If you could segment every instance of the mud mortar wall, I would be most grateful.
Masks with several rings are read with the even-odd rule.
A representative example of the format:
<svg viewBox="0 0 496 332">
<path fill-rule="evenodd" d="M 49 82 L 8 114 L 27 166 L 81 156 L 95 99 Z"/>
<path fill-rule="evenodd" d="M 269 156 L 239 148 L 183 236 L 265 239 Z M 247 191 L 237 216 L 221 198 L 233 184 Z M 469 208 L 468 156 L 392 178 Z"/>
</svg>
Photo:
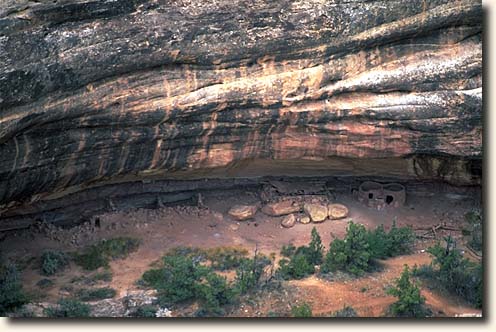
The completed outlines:
<svg viewBox="0 0 496 332">
<path fill-rule="evenodd" d="M 354 1 L 254 1 L 70 0 L 48 1 L 4 0 L 0 8 L 0 219 L 13 214 L 18 208 L 46 200 L 56 194 L 83 191 L 93 186 L 153 179 L 177 179 L 279 175 L 366 176 L 379 175 L 405 179 L 444 181 L 459 185 L 479 185 L 482 154 L 482 2 L 472 0 Z"/>
</svg>

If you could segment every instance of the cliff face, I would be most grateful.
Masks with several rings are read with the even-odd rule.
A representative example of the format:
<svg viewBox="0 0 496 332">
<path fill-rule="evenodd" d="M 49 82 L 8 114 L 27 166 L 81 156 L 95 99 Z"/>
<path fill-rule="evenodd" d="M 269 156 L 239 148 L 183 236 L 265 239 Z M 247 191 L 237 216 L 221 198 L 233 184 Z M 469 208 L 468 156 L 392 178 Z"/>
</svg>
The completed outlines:
<svg viewBox="0 0 496 332">
<path fill-rule="evenodd" d="M 172 177 L 179 178 L 263 175 L 267 174 L 378 175 L 447 181 L 459 184 L 479 184 L 482 153 L 482 8 L 479 0 L 348 1 L 166 0 L 65 0 L 54 1 L 0 0 L 0 214 L 23 202 L 37 201 L 50 194 L 118 181 L 123 182 L 139 179 Z"/>
</svg>

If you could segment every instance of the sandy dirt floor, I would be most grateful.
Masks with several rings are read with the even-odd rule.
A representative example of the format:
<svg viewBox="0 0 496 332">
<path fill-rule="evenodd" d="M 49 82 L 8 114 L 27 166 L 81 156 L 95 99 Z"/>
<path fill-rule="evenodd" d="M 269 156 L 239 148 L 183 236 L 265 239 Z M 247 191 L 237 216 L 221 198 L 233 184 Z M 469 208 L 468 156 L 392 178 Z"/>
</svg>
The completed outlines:
<svg viewBox="0 0 496 332">
<path fill-rule="evenodd" d="M 241 191 L 213 194 L 204 196 L 204 207 L 184 206 L 167 207 L 155 210 L 137 210 L 129 212 L 114 212 L 99 216 L 101 227 L 94 229 L 88 237 L 86 245 L 101 239 L 123 236 L 129 236 L 141 239 L 142 243 L 138 250 L 125 259 L 111 262 L 112 281 L 103 283 L 117 290 L 119 296 L 125 296 L 129 291 L 137 289 L 136 282 L 153 262 L 157 261 L 168 249 L 179 246 L 189 246 L 205 248 L 224 246 L 241 246 L 252 252 L 257 247 L 261 253 L 278 255 L 282 245 L 292 243 L 297 246 L 306 245 L 310 240 L 310 232 L 313 226 L 317 228 L 327 249 L 333 237 L 343 238 L 349 220 L 364 224 L 368 229 L 383 224 L 388 228 L 396 218 L 398 226 L 429 227 L 444 222 L 459 228 L 464 226 L 464 214 L 475 206 L 470 200 L 448 198 L 442 194 L 425 197 L 408 196 L 407 204 L 403 207 L 378 211 L 362 205 L 350 195 L 343 194 L 336 196 L 336 202 L 345 204 L 349 209 L 349 218 L 333 221 L 328 220 L 319 224 L 299 224 L 287 229 L 280 225 L 281 217 L 270 217 L 259 211 L 253 221 L 237 222 L 227 215 L 227 211 L 235 204 L 259 203 L 258 193 Z M 337 281 L 324 280 L 314 275 L 305 279 L 286 282 L 284 291 L 257 298 L 255 305 L 244 304 L 230 313 L 234 316 L 266 316 L 268 312 L 288 311 L 291 305 L 303 302 L 311 304 L 315 315 L 326 315 L 347 305 L 354 307 L 359 316 L 382 316 L 395 298 L 386 294 L 386 290 L 400 274 L 404 264 L 411 266 L 430 263 L 430 256 L 424 250 L 435 242 L 418 240 L 415 250 L 411 255 L 397 257 L 381 262 L 384 268 L 378 272 L 368 274 L 362 278 Z M 67 287 L 74 278 L 87 273 L 73 263 L 64 273 L 54 278 L 55 285 L 47 290 L 40 290 L 36 283 L 44 277 L 39 274 L 36 259 L 44 249 L 77 250 L 75 246 L 28 231 L 16 231 L 6 235 L 0 245 L 2 252 L 24 266 L 22 277 L 25 288 L 38 295 L 40 301 L 51 302 L 69 294 Z M 451 316 L 470 313 L 481 313 L 459 299 L 423 285 L 422 291 L 428 305 L 436 316 Z M 463 243 L 460 232 L 454 231 L 450 234 Z"/>
</svg>

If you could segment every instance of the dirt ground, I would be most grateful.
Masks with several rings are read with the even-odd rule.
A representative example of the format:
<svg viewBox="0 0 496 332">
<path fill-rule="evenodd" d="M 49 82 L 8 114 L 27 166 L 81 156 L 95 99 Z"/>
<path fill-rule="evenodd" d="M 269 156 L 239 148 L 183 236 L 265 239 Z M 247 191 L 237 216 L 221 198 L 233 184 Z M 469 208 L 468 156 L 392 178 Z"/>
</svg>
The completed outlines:
<svg viewBox="0 0 496 332">
<path fill-rule="evenodd" d="M 459 228 L 464 226 L 464 214 L 474 207 L 474 202 L 456 196 L 434 195 L 427 197 L 409 195 L 405 207 L 377 211 L 362 205 L 347 194 L 341 194 L 336 197 L 336 202 L 344 204 L 350 209 L 349 218 L 335 221 L 328 220 L 319 224 L 299 224 L 287 229 L 280 226 L 281 217 L 270 217 L 259 211 L 254 220 L 238 222 L 228 216 L 227 211 L 235 204 L 259 203 L 258 193 L 240 190 L 236 192 L 214 193 L 203 198 L 204 207 L 185 206 L 167 207 L 155 210 L 137 210 L 129 212 L 114 212 L 99 216 L 101 227 L 93 229 L 86 244 L 102 239 L 120 236 L 129 236 L 142 239 L 142 243 L 138 250 L 125 259 L 111 262 L 112 280 L 103 284 L 116 289 L 120 298 L 138 287 L 135 283 L 149 267 L 169 249 L 178 246 L 191 246 L 204 248 L 222 246 L 241 246 L 252 252 L 257 246 L 260 252 L 267 254 L 274 253 L 278 255 L 282 245 L 292 243 L 297 246 L 304 245 L 310 241 L 310 233 L 313 226 L 317 228 L 327 249 L 333 236 L 341 238 L 345 235 L 347 223 L 350 219 L 371 229 L 383 223 L 388 228 L 396 218 L 398 226 L 410 225 L 415 228 L 432 226 L 444 222 Z M 430 257 L 425 251 L 434 241 L 417 241 L 415 250 L 411 255 L 396 257 L 382 262 L 384 269 L 357 279 L 337 281 L 324 280 L 315 276 L 287 282 L 285 289 L 286 295 L 269 295 L 258 299 L 254 305 L 245 304 L 230 314 L 234 316 L 266 316 L 268 312 L 288 311 L 291 305 L 303 302 L 311 304 L 314 315 L 324 315 L 340 309 L 346 305 L 354 307 L 359 316 L 377 317 L 383 315 L 394 299 L 386 294 L 386 290 L 400 274 L 404 264 L 411 266 L 430 263 Z M 39 274 L 36 260 L 44 249 L 77 250 L 74 245 L 51 239 L 28 230 L 12 232 L 6 235 L 0 245 L 0 250 L 7 256 L 23 265 L 22 279 L 25 288 L 38 296 L 40 301 L 55 303 L 60 297 L 68 295 L 67 287 L 74 278 L 88 273 L 72 263 L 64 273 L 53 278 L 55 285 L 47 290 L 40 290 L 36 283 L 44 277 Z M 422 293 L 427 299 L 427 304 L 436 316 L 453 316 L 463 314 L 480 314 L 480 310 L 474 309 L 458 298 L 444 294 L 439 290 L 422 286 Z M 453 230 L 450 234 L 458 239 L 459 244 L 463 243 L 461 233 Z"/>
</svg>

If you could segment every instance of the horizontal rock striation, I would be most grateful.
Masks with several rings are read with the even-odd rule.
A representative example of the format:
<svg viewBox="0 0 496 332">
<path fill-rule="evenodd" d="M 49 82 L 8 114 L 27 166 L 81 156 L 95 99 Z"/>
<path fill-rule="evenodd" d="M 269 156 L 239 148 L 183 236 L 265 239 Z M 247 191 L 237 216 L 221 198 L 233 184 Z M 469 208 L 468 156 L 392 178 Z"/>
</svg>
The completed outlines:
<svg viewBox="0 0 496 332">
<path fill-rule="evenodd" d="M 0 0 L 0 215 L 57 194 L 70 193 L 115 183 L 148 179 L 261 176 L 266 175 L 380 175 L 408 179 L 441 180 L 460 185 L 480 185 L 482 157 L 482 2 L 472 0 L 334 1 L 154 0 Z"/>
</svg>

